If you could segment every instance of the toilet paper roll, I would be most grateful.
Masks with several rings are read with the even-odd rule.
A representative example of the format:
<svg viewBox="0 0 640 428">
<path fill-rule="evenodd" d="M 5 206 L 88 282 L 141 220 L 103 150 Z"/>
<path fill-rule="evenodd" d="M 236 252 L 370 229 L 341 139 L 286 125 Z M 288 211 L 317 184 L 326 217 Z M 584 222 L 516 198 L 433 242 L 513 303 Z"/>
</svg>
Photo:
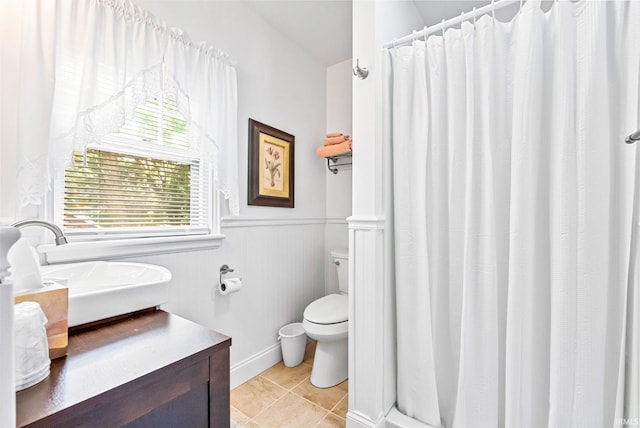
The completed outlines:
<svg viewBox="0 0 640 428">
<path fill-rule="evenodd" d="M 242 287 L 242 278 L 226 278 L 218 285 L 218 290 L 221 295 L 225 295 L 237 293 Z"/>
</svg>

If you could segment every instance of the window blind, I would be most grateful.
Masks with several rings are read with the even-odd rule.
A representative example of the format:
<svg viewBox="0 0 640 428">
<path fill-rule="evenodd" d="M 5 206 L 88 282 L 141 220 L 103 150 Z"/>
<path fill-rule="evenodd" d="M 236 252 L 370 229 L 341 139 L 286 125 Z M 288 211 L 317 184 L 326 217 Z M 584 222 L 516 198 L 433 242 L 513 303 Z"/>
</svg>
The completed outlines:
<svg viewBox="0 0 640 428">
<path fill-rule="evenodd" d="M 127 119 L 119 131 L 105 138 L 100 146 L 87 149 L 86 153 L 74 152 L 74 166 L 68 167 L 65 171 L 62 223 L 66 234 L 73 236 L 101 234 L 111 236 L 133 237 L 167 235 L 209 233 L 209 175 L 210 165 L 191 150 L 187 137 L 187 122 L 179 113 L 174 99 L 163 94 L 149 100 L 136 109 L 132 117 Z"/>
</svg>

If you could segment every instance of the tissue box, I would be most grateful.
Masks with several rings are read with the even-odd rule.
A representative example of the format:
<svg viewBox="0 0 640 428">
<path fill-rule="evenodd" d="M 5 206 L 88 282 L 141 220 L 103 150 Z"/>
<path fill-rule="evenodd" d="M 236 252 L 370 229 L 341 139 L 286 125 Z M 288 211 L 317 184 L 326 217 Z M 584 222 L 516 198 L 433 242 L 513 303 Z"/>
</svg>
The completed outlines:
<svg viewBox="0 0 640 428">
<path fill-rule="evenodd" d="M 39 303 L 48 321 L 46 327 L 49 350 L 49 356 L 52 360 L 66 355 L 68 344 L 68 288 L 57 284 L 53 284 L 39 289 L 29 290 L 20 293 L 15 296 L 15 303 L 19 303 L 27 301 L 31 301 Z"/>
</svg>

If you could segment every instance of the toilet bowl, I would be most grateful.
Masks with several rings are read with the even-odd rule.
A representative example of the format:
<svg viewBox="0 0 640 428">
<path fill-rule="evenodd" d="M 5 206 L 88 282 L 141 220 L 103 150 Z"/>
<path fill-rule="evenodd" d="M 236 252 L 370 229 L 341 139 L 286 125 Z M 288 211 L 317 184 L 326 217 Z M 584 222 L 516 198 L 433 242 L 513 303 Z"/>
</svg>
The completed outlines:
<svg viewBox="0 0 640 428">
<path fill-rule="evenodd" d="M 335 250 L 330 253 L 338 271 L 338 280 L 341 293 L 331 294 L 316 300 L 308 305 L 304 312 L 303 319 L 303 327 L 307 335 L 317 341 L 311 377 L 311 382 L 314 386 L 322 388 L 333 387 L 348 378 L 348 297 L 346 293 L 348 286 L 347 282 L 348 274 L 348 259 L 346 250 Z"/>
</svg>

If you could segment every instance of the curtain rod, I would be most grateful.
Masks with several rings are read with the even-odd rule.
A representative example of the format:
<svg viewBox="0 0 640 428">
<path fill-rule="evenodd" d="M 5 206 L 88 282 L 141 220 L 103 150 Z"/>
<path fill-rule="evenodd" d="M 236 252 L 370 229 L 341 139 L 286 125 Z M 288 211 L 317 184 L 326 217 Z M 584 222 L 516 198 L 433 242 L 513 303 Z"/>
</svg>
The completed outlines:
<svg viewBox="0 0 640 428">
<path fill-rule="evenodd" d="M 382 48 L 387 48 L 396 47 L 413 41 L 449 27 L 463 22 L 476 16 L 477 17 L 488 13 L 492 13 L 505 7 L 512 5 L 519 0 L 495 0 L 490 4 L 468 12 L 465 12 L 458 16 L 447 20 L 443 20 L 439 23 L 429 27 L 425 27 L 419 31 L 415 31 L 411 34 L 385 43 Z M 521 8 L 524 0 L 520 0 L 520 6 Z"/>
</svg>

